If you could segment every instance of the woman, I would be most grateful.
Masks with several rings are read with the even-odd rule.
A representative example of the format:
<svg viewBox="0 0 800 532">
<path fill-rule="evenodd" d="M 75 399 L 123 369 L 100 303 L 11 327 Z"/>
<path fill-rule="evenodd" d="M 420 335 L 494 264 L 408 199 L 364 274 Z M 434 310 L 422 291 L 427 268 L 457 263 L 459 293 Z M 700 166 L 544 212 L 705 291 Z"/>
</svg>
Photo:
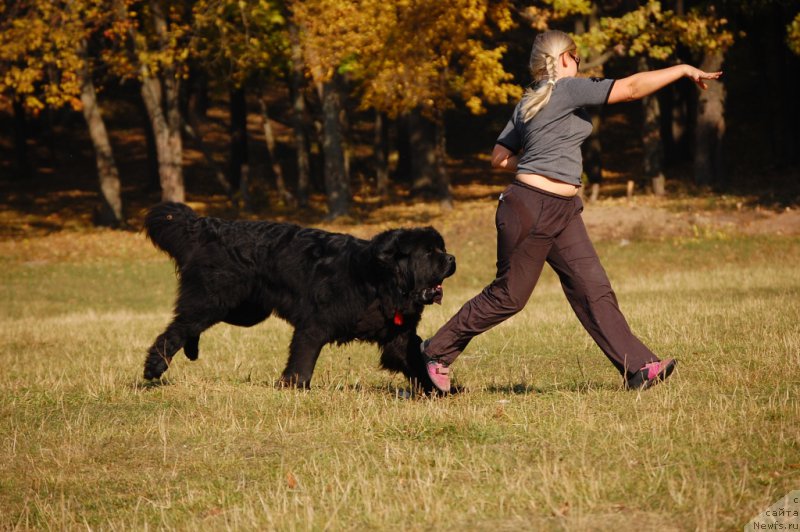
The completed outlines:
<svg viewBox="0 0 800 532">
<path fill-rule="evenodd" d="M 558 274 L 565 294 L 578 318 L 600 348 L 620 372 L 627 389 L 643 389 L 669 377 L 676 365 L 675 359 L 661 360 L 633 335 L 618 306 L 614 292 L 586 231 L 581 215 L 583 207 L 578 192 L 581 185 L 582 163 L 580 145 L 592 132 L 592 122 L 583 107 L 631 101 L 645 97 L 683 77 L 689 77 L 703 89 L 708 88 L 703 80 L 720 78 L 721 72 L 707 73 L 685 64 L 658 70 L 638 73 L 620 80 L 576 78 L 580 61 L 575 44 L 567 34 L 559 31 L 548 31 L 535 37 L 529 65 L 535 82 L 525 93 L 498 139 L 492 154 L 492 167 L 516 173 L 516 179 L 501 195 L 496 215 L 497 237 L 497 278 L 478 295 L 469 301 L 430 339 L 421 345 L 431 380 L 440 391 L 450 392 L 449 367 L 474 337 L 522 310 L 530 296 L 546 261 Z"/>
</svg>

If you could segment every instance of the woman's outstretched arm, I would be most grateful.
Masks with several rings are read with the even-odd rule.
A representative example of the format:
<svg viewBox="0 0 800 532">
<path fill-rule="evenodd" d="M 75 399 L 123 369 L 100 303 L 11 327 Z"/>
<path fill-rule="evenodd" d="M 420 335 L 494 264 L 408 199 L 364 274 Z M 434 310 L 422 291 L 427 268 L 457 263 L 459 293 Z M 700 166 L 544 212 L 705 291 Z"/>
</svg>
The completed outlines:
<svg viewBox="0 0 800 532">
<path fill-rule="evenodd" d="M 702 89 L 706 89 L 707 85 L 703 80 L 718 79 L 723 72 L 708 73 L 689 65 L 676 65 L 664 69 L 642 72 L 617 80 L 611 90 L 608 100 L 609 104 L 636 100 L 652 94 L 683 77 L 689 77 Z"/>
</svg>

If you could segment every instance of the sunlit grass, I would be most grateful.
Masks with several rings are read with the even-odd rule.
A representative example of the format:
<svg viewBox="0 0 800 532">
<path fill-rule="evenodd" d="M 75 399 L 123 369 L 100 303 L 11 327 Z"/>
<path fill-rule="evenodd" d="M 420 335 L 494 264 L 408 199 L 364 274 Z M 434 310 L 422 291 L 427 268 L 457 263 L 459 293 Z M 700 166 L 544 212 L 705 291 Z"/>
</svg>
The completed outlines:
<svg viewBox="0 0 800 532">
<path fill-rule="evenodd" d="M 146 348 L 168 321 L 175 285 L 172 266 L 139 235 L 108 236 L 99 251 L 61 259 L 22 250 L 2 257 L 0 325 L 0 528 L 360 529 L 539 529 L 543 528 L 694 529 L 736 529 L 800 483 L 800 275 L 798 238 L 724 238 L 716 236 L 664 241 L 603 242 L 597 245 L 632 329 L 657 353 L 680 359 L 679 371 L 668 383 L 641 394 L 622 392 L 620 378 L 573 317 L 554 275 L 546 272 L 525 311 L 474 341 L 454 366 L 455 378 L 466 392 L 446 399 L 399 399 L 403 379 L 378 370 L 376 349 L 363 343 L 324 349 L 309 393 L 272 387 L 284 364 L 291 328 L 276 319 L 249 329 L 218 325 L 202 337 L 197 363 L 178 356 L 162 385 L 145 385 L 140 376 Z M 493 276 L 492 224 L 469 226 L 444 222 L 440 225 L 459 262 L 459 273 L 445 283 L 445 304 L 427 309 L 420 332 L 428 336 Z M 115 241 L 123 252 L 108 252 Z"/>
</svg>

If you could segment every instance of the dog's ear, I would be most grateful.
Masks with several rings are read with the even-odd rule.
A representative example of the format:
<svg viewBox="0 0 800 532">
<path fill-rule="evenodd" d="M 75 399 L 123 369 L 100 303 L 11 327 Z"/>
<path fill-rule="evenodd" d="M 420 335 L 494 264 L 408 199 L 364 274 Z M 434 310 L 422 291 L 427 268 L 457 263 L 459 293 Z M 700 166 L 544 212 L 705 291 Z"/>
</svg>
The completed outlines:
<svg viewBox="0 0 800 532">
<path fill-rule="evenodd" d="M 374 237 L 370 244 L 373 264 L 387 273 L 401 293 L 407 293 L 414 288 L 414 275 L 410 267 L 408 257 L 408 251 L 403 248 L 409 245 L 407 238 L 403 238 L 405 231 L 396 229 L 384 232 Z"/>
<path fill-rule="evenodd" d="M 399 235 L 397 230 L 390 230 L 382 233 L 374 237 L 370 244 L 370 248 L 372 256 L 377 264 L 383 267 L 391 270 L 395 270 L 397 266 L 397 254 L 399 250 Z"/>
</svg>

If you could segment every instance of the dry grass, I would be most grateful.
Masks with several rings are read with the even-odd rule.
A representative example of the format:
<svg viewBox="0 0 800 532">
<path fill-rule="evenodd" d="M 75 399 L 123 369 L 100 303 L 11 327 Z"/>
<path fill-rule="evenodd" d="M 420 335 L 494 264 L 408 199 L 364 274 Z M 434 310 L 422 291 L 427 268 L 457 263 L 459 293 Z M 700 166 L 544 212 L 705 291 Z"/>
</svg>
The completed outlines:
<svg viewBox="0 0 800 532">
<path fill-rule="evenodd" d="M 378 370 L 375 348 L 364 344 L 325 348 L 310 393 L 272 388 L 284 362 L 291 329 L 276 319 L 247 330 L 219 325 L 202 337 L 200 361 L 193 363 L 179 356 L 162 385 L 146 386 L 140 376 L 145 349 L 167 322 L 175 284 L 171 265 L 139 235 L 100 232 L 1 242 L 0 435 L 0 528 L 207 529 L 474 529 L 609 528 L 646 530 L 736 529 L 800 483 L 800 278 L 798 237 L 729 237 L 719 234 L 661 241 L 601 242 L 598 247 L 632 327 L 656 352 L 681 359 L 680 368 L 669 384 L 641 394 L 622 392 L 619 378 L 573 317 L 552 273 L 545 275 L 526 310 L 474 342 L 453 368 L 466 393 L 446 399 L 399 399 L 402 379 Z M 493 276 L 492 222 L 460 211 L 445 219 L 423 211 L 426 221 L 440 227 L 459 260 L 459 273 L 445 284 L 445 305 L 427 310 L 421 333 L 430 334 Z M 341 230 L 369 233 L 370 229 L 337 227 Z"/>
</svg>

